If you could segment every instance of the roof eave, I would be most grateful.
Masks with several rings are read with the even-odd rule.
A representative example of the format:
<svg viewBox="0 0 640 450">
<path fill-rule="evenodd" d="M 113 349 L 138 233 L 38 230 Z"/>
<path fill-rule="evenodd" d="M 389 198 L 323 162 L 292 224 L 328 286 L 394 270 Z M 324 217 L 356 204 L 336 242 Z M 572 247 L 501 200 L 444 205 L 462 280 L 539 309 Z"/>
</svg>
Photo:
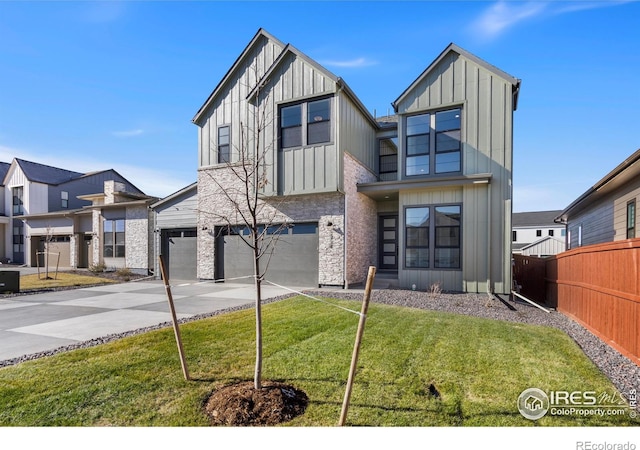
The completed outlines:
<svg viewBox="0 0 640 450">
<path fill-rule="evenodd" d="M 260 38 L 264 37 L 275 42 L 283 47 L 286 47 L 283 43 L 262 28 L 260 28 L 246 47 L 223 77 L 200 108 L 192 119 L 192 123 L 199 124 L 204 114 L 213 102 L 221 88 L 225 85 L 239 65 Z"/>
<path fill-rule="evenodd" d="M 557 223 L 566 223 L 570 214 L 580 211 L 586 206 L 585 203 L 594 195 L 599 192 L 624 172 L 635 164 L 640 162 L 640 149 L 639 149 L 621 163 L 593 186 L 586 191 L 563 210 L 561 214 L 554 219 Z M 640 175 L 640 166 L 638 166 L 637 170 Z"/>
<path fill-rule="evenodd" d="M 453 43 L 450 43 L 416 79 L 402 93 L 392 104 L 396 114 L 398 110 L 398 104 L 412 91 L 414 87 L 424 79 L 450 52 L 454 52 L 474 62 L 502 78 L 513 85 L 513 109 L 517 109 L 517 102 L 521 80 L 514 77 L 487 62 L 475 55 Z"/>
</svg>

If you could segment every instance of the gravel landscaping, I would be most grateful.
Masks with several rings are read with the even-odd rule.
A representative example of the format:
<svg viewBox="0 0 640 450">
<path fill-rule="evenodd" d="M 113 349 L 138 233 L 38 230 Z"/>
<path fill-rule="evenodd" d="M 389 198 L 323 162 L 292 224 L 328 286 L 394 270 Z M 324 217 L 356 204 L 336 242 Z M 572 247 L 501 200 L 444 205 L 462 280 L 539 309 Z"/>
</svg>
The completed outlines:
<svg viewBox="0 0 640 450">
<path fill-rule="evenodd" d="M 640 367 L 611 347 L 580 325 L 562 314 L 555 311 L 548 313 L 523 302 L 514 302 L 504 297 L 491 297 L 481 294 L 464 294 L 434 293 L 393 289 L 382 289 L 373 291 L 371 301 L 377 303 L 454 313 L 499 320 L 554 327 L 568 334 L 622 394 L 627 395 L 634 390 L 640 393 Z M 70 350 L 95 346 L 129 336 L 166 327 L 172 325 L 168 322 L 159 325 L 107 336 L 76 344 L 0 362 L 0 367 L 8 366 Z M 307 291 L 308 295 L 361 301 L 363 296 L 362 291 L 336 290 L 327 290 Z M 231 308 L 180 320 L 180 324 L 251 307 L 253 303 L 239 307 Z M 296 295 L 292 294 L 264 301 L 265 304 Z"/>
</svg>

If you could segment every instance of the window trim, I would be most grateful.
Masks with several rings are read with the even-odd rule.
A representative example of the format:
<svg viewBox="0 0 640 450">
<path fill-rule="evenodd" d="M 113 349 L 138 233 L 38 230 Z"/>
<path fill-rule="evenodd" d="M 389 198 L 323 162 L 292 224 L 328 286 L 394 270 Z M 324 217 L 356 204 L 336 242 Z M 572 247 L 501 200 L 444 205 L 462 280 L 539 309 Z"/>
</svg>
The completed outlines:
<svg viewBox="0 0 640 450">
<path fill-rule="evenodd" d="M 61 208 L 66 209 L 70 208 L 69 207 L 69 195 L 68 191 L 61 191 Z"/>
<path fill-rule="evenodd" d="M 463 152 L 464 104 L 450 104 L 437 109 L 420 111 L 409 114 L 405 116 L 402 122 L 403 162 L 403 176 L 408 178 L 456 174 L 461 174 L 463 171 Z M 460 135 L 459 140 L 459 149 L 455 151 L 438 152 L 437 145 L 437 138 L 440 134 L 454 130 L 459 130 Z M 437 126 L 437 118 L 438 114 L 453 110 L 458 110 L 460 115 L 460 128 L 443 130 L 438 131 Z M 409 135 L 407 131 L 407 119 L 411 117 L 421 116 L 422 115 L 429 115 L 429 132 Z M 456 171 L 437 171 L 437 156 L 451 153 L 458 153 L 459 157 L 459 169 Z M 427 135 L 429 138 L 428 151 L 423 153 L 409 155 L 408 150 L 408 145 L 409 137 Z M 428 172 L 420 174 L 408 174 L 408 159 L 419 156 L 428 156 Z"/>
<path fill-rule="evenodd" d="M 378 164 L 377 169 L 378 177 L 379 181 L 396 181 L 398 176 L 398 163 L 399 147 L 398 149 L 399 138 L 397 134 L 393 136 L 383 137 L 377 139 L 377 144 Z M 382 143 L 386 141 L 393 141 L 395 138 L 396 154 L 382 154 Z M 395 170 L 382 170 L 383 166 L 383 158 L 395 159 Z M 396 174 L 393 176 L 389 174 Z M 388 177 L 389 179 L 385 179 Z"/>
<path fill-rule="evenodd" d="M 461 271 L 463 266 L 463 227 L 462 225 L 463 207 L 462 203 L 444 203 L 442 204 L 429 204 L 407 205 L 403 207 L 402 225 L 404 230 L 402 242 L 403 255 L 402 256 L 402 266 L 404 270 L 419 270 L 442 271 Z M 428 250 L 428 267 L 411 267 L 407 266 L 407 225 L 406 221 L 408 209 L 413 209 L 416 208 L 429 208 L 429 213 Z M 459 232 L 459 241 L 457 247 L 438 247 L 436 239 L 436 218 L 436 208 L 445 208 L 447 207 L 458 207 L 460 216 L 458 228 Z M 436 252 L 437 248 L 459 248 L 458 267 L 436 267 Z M 409 247 L 413 249 L 419 247 Z"/>
<path fill-rule="evenodd" d="M 632 239 L 636 238 L 636 229 L 637 215 L 636 200 L 635 198 L 627 202 L 626 213 L 626 239 Z M 631 217 L 630 212 L 633 212 Z"/>
<path fill-rule="evenodd" d="M 103 239 L 102 246 L 102 254 L 103 258 L 116 259 L 122 259 L 126 258 L 126 218 L 120 218 L 108 219 L 104 218 L 103 224 L 102 239 Z M 120 245 L 117 244 L 117 236 L 118 230 L 117 223 L 122 221 L 124 240 L 124 244 Z M 108 233 L 112 234 L 112 243 L 108 246 L 113 247 L 111 252 L 113 252 L 111 256 L 106 256 L 106 252 L 107 246 L 105 237 Z M 117 256 L 116 247 L 123 247 L 123 256 Z M 114 225 L 112 225 L 113 229 L 107 233 L 105 225 L 110 222 Z"/>
<path fill-rule="evenodd" d="M 231 162 L 231 125 L 227 124 L 222 124 L 217 127 L 216 139 L 217 147 L 216 145 L 217 157 L 217 164 L 227 164 Z M 220 145 L 220 132 L 225 129 L 229 130 L 228 131 L 228 144 Z M 221 150 L 222 147 L 227 147 L 226 155 L 228 159 L 224 160 Z"/>
<path fill-rule="evenodd" d="M 324 95 L 316 97 L 312 97 L 290 102 L 283 102 L 278 105 L 277 129 L 278 135 L 278 152 L 286 151 L 299 148 L 310 147 L 322 145 L 331 145 L 334 141 L 335 103 L 333 95 Z M 328 122 L 329 132 L 328 140 L 314 143 L 309 143 L 309 125 L 317 122 L 309 122 L 309 104 L 325 100 L 329 100 L 329 118 L 320 122 Z M 300 127 L 300 145 L 293 145 L 286 147 L 283 146 L 282 110 L 286 108 L 296 106 L 300 106 L 300 124 L 284 128 L 289 128 Z"/>
<path fill-rule="evenodd" d="M 13 215 L 24 215 L 24 186 L 15 186 L 11 188 L 12 194 L 12 211 Z M 19 193 L 19 195 L 15 194 Z"/>
</svg>

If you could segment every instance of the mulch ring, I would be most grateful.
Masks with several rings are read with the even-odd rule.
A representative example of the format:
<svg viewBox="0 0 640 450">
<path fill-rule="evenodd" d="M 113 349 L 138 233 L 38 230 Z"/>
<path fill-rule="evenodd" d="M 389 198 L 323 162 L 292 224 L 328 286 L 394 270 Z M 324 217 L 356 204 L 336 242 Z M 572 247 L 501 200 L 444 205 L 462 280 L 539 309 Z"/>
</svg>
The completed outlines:
<svg viewBox="0 0 640 450">
<path fill-rule="evenodd" d="M 204 404 L 204 410 L 212 425 L 221 426 L 266 426 L 275 425 L 289 421 L 305 412 L 308 401 L 306 393 L 290 385 L 278 382 L 262 382 L 262 389 L 256 390 L 252 381 L 248 381 L 226 386 L 214 391 Z"/>
</svg>

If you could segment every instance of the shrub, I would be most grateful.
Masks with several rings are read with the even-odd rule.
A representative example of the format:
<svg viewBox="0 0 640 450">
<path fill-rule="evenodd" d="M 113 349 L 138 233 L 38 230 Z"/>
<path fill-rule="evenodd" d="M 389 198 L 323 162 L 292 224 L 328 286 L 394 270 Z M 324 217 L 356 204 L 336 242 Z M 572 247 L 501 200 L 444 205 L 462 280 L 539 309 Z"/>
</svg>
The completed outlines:
<svg viewBox="0 0 640 450">
<path fill-rule="evenodd" d="M 103 263 L 99 263 L 97 264 L 93 264 L 89 266 L 88 270 L 92 273 L 96 274 L 105 272 L 106 268 L 106 265 Z"/>
</svg>

